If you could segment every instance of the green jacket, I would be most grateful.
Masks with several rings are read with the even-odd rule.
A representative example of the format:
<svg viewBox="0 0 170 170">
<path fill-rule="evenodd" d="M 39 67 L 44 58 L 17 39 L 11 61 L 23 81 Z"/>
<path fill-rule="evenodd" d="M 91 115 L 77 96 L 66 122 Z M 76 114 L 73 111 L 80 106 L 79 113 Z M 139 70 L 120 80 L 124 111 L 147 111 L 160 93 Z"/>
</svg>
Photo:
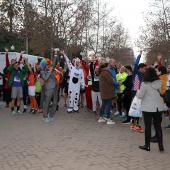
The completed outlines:
<svg viewBox="0 0 170 170">
<path fill-rule="evenodd" d="M 23 66 L 21 70 L 19 67 L 18 72 L 18 74 L 22 84 L 22 86 L 24 86 L 24 82 L 23 77 L 24 79 L 24 74 L 28 73 L 29 71 L 27 66 L 25 64 L 24 67 Z M 11 86 L 14 80 L 14 76 L 16 72 L 17 71 L 13 69 L 13 65 L 15 64 L 11 64 L 7 69 L 7 71 L 11 72 L 10 73 L 9 86 Z"/>
</svg>

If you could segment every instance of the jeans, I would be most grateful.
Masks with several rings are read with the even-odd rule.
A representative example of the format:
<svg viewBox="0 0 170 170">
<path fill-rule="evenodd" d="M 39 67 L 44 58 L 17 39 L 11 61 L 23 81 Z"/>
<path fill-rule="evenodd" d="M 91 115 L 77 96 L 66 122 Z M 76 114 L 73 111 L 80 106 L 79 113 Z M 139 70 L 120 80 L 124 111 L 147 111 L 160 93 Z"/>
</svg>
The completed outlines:
<svg viewBox="0 0 170 170">
<path fill-rule="evenodd" d="M 112 99 L 102 99 L 102 105 L 100 109 L 100 117 L 103 117 L 103 115 L 106 108 L 107 118 L 110 119 L 110 112 L 112 103 Z"/>
<path fill-rule="evenodd" d="M 150 146 L 151 132 L 151 122 L 153 118 L 153 121 L 156 132 L 158 140 L 159 141 L 157 142 L 162 144 L 163 142 L 162 135 L 161 120 L 162 112 L 143 112 L 144 119 L 145 129 L 145 145 L 146 145 Z"/>
</svg>

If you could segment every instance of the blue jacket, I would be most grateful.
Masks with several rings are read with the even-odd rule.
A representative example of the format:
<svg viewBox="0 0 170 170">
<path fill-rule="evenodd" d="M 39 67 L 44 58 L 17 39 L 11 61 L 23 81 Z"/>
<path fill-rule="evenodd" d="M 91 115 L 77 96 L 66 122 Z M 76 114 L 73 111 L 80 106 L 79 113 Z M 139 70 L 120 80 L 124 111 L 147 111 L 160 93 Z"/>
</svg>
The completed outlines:
<svg viewBox="0 0 170 170">
<path fill-rule="evenodd" d="M 112 74 L 112 76 L 115 82 L 114 83 L 114 89 L 119 89 L 119 85 L 117 81 L 116 76 L 115 68 L 114 67 L 110 65 L 110 68 L 109 69 Z"/>
<path fill-rule="evenodd" d="M 144 74 L 145 73 L 140 73 L 142 72 L 138 71 L 138 65 L 140 61 L 141 55 L 138 55 L 138 56 L 135 62 L 134 69 L 132 75 L 133 86 L 132 87 L 132 91 L 134 91 L 134 83 L 136 74 L 137 74 L 139 79 L 140 83 L 141 84 Z"/>
</svg>

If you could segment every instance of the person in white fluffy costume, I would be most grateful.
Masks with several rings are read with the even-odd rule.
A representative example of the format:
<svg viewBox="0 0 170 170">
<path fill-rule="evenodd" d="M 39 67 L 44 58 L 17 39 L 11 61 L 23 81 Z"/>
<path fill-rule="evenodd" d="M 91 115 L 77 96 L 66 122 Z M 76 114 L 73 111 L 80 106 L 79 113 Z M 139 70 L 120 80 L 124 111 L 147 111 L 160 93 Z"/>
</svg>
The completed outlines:
<svg viewBox="0 0 170 170">
<path fill-rule="evenodd" d="M 64 52 L 63 50 L 60 50 L 60 55 L 61 53 L 64 57 L 68 66 L 70 73 L 70 77 L 68 90 L 69 102 L 69 108 L 67 110 L 68 113 L 73 112 L 78 112 L 78 105 L 80 90 L 80 88 L 83 89 L 85 88 L 84 75 L 83 71 L 80 67 L 81 65 L 79 57 L 74 60 L 74 66 Z"/>
</svg>

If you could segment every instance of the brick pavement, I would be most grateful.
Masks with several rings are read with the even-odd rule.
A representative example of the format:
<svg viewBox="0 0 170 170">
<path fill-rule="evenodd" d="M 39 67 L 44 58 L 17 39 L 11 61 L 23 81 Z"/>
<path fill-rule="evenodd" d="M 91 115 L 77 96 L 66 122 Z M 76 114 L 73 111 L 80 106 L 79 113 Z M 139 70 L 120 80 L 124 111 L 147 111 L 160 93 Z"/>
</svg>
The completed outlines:
<svg viewBox="0 0 170 170">
<path fill-rule="evenodd" d="M 86 112 L 86 109 L 82 109 L 77 113 L 68 114 L 63 106 L 63 98 L 60 104 L 60 108 L 55 117 L 55 121 L 50 123 L 45 124 L 42 120 L 42 114 L 32 115 L 27 113 L 23 115 L 11 116 L 9 108 L 5 108 L 5 104 L 1 102 L 0 105 L 0 113 L 1 117 L 0 122 L 0 170 L 137 170 L 170 170 L 170 130 L 163 129 L 165 153 L 160 153 L 157 144 L 151 144 L 151 151 L 149 152 L 143 151 L 137 148 L 139 145 L 144 144 L 144 135 L 129 129 L 129 125 L 121 125 L 122 118 L 115 118 L 116 124 L 114 125 L 108 125 L 104 123 L 97 123 L 98 117 L 91 114 L 93 113 Z M 163 126 L 169 124 L 168 119 L 163 119 Z"/>
</svg>

